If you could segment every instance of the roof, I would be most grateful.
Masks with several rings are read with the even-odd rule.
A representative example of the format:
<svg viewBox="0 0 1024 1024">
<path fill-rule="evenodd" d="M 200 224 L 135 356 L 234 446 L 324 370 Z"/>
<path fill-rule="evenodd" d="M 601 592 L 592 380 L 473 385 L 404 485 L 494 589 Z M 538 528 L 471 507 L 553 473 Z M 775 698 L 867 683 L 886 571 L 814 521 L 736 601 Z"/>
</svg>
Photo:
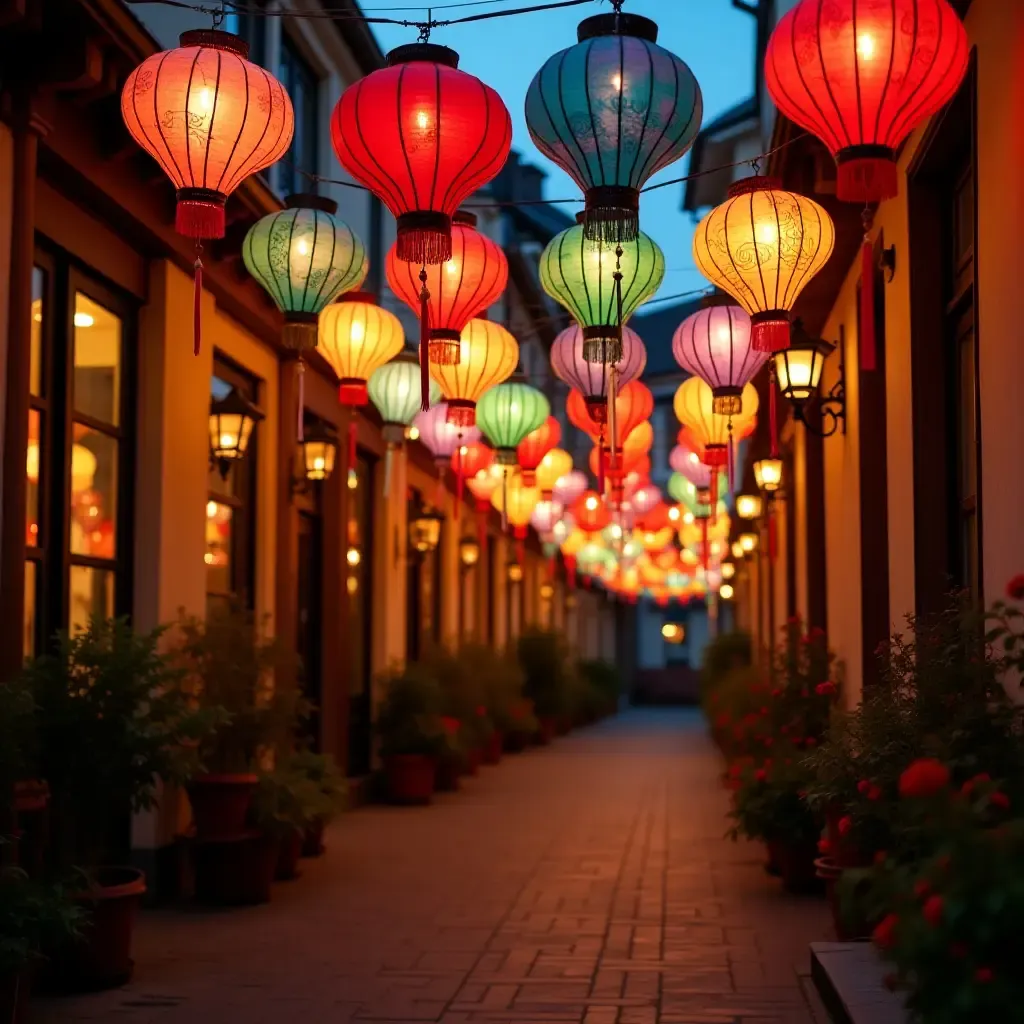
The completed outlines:
<svg viewBox="0 0 1024 1024">
<path fill-rule="evenodd" d="M 530 205 L 506 207 L 506 212 L 520 233 L 543 244 L 547 244 L 555 235 L 575 224 L 575 219 L 558 207 L 548 203 L 535 203 Z"/>
<path fill-rule="evenodd" d="M 733 162 L 726 158 L 734 147 L 727 145 L 743 134 L 741 129 L 748 127 L 752 130 L 759 131 L 760 97 L 755 94 L 736 104 L 704 127 L 698 134 L 693 144 L 688 171 L 690 175 Z M 716 202 L 723 196 L 733 176 L 730 168 L 722 167 L 698 177 L 691 177 L 685 182 L 682 209 L 691 212 Z"/>
<path fill-rule="evenodd" d="M 653 377 L 686 374 L 676 362 L 672 353 L 672 340 L 675 330 L 684 319 L 701 307 L 701 298 L 666 304 L 645 313 L 639 312 L 630 319 L 629 326 L 638 333 L 644 342 L 647 352 L 647 361 L 645 377 Z"/>
</svg>

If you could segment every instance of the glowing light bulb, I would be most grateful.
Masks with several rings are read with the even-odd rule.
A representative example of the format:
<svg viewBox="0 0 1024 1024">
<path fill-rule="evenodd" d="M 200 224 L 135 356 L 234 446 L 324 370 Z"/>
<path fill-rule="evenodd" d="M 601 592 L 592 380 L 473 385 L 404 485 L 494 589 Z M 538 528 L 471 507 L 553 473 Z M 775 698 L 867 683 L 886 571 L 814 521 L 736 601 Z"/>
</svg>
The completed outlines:
<svg viewBox="0 0 1024 1024">
<path fill-rule="evenodd" d="M 296 251 L 299 256 L 306 256 L 309 252 L 309 248 L 308 244 L 304 239 L 300 239 L 296 245 Z"/>
<path fill-rule="evenodd" d="M 774 245 L 777 240 L 777 230 L 775 224 L 764 221 L 756 225 L 755 233 L 758 242 L 767 245 Z"/>
<path fill-rule="evenodd" d="M 353 320 L 350 329 L 350 340 L 355 344 L 361 344 L 365 338 L 365 327 L 362 321 L 357 320 Z"/>
<path fill-rule="evenodd" d="M 207 551 L 204 555 L 204 562 L 208 565 L 213 564 L 214 560 L 214 556 L 211 552 Z"/>
<path fill-rule="evenodd" d="M 94 319 L 90 314 L 83 312 L 75 312 L 73 320 L 75 328 L 87 328 L 94 325 Z"/>
<path fill-rule="evenodd" d="M 586 499 L 585 506 L 589 511 L 593 511 L 597 509 L 598 505 L 598 500 L 595 496 L 591 495 Z"/>
<path fill-rule="evenodd" d="M 359 565 L 361 561 L 361 553 L 357 548 L 351 547 L 347 550 L 346 557 L 347 562 L 350 566 L 354 567 Z"/>
<path fill-rule="evenodd" d="M 217 510 L 217 506 L 216 502 L 212 501 L 208 501 L 206 508 L 206 512 L 207 518 L 212 519 L 216 516 Z"/>
<path fill-rule="evenodd" d="M 349 469 L 347 477 L 347 485 L 350 490 L 354 490 L 358 488 L 359 478 L 358 480 L 358 475 L 355 469 Z"/>
<path fill-rule="evenodd" d="M 409 426 L 406 431 L 406 435 L 409 440 L 414 441 L 418 439 L 420 435 L 419 427 L 414 426 Z"/>
<path fill-rule="evenodd" d="M 876 52 L 876 44 L 872 35 L 865 33 L 861 33 L 857 38 L 856 48 L 859 57 L 867 61 L 873 60 Z"/>
<path fill-rule="evenodd" d="M 612 76 L 611 81 L 613 88 L 618 91 L 621 91 L 622 85 L 622 76 L 617 73 Z"/>
<path fill-rule="evenodd" d="M 204 87 L 199 91 L 198 98 L 198 106 L 204 111 L 208 111 L 212 110 L 213 104 L 213 95 L 210 89 Z"/>
<path fill-rule="evenodd" d="M 423 111 L 419 111 L 416 118 L 418 127 L 422 130 L 426 130 L 429 125 L 429 118 L 427 113 Z"/>
<path fill-rule="evenodd" d="M 459 271 L 459 265 L 457 261 L 453 260 L 449 260 L 446 264 L 446 271 L 451 276 L 455 276 Z"/>
<path fill-rule="evenodd" d="M 314 457 L 312 469 L 313 468 L 314 472 L 322 472 L 325 468 L 325 459 L 322 457 Z"/>
<path fill-rule="evenodd" d="M 677 522 L 680 518 L 681 514 L 679 508 L 675 506 L 669 507 L 668 516 L 669 520 L 673 522 Z"/>
<path fill-rule="evenodd" d="M 220 447 L 226 449 L 235 447 L 237 440 L 236 436 L 230 433 L 222 433 L 220 436 Z"/>
<path fill-rule="evenodd" d="M 683 516 L 683 521 L 685 525 L 691 525 L 695 520 L 694 516 L 692 512 L 687 511 Z"/>
<path fill-rule="evenodd" d="M 689 461 L 695 465 L 699 463 L 699 458 L 697 454 L 693 452 L 689 452 Z"/>
<path fill-rule="evenodd" d="M 734 594 L 734 590 L 733 586 L 727 583 L 723 583 L 719 591 L 720 597 L 724 600 L 729 600 L 733 598 Z"/>
</svg>

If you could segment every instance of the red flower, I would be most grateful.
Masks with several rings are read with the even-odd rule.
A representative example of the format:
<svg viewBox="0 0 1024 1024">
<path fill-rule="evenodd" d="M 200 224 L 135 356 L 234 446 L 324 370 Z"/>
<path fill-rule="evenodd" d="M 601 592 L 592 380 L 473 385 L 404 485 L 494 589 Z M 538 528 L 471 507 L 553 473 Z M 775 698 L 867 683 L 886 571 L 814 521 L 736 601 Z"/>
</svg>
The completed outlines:
<svg viewBox="0 0 1024 1024">
<path fill-rule="evenodd" d="M 457 718 L 445 716 L 441 719 L 443 728 L 448 735 L 454 737 L 459 731 L 461 723 Z"/>
<path fill-rule="evenodd" d="M 1006 592 L 1008 597 L 1013 600 L 1019 600 L 1024 599 L 1024 574 L 1017 574 L 1007 582 Z"/>
<path fill-rule="evenodd" d="M 759 768 L 754 772 L 754 777 L 756 781 L 763 782 L 767 779 L 767 773 L 764 768 Z"/>
<path fill-rule="evenodd" d="M 976 775 L 972 781 L 976 784 L 983 784 L 991 782 L 991 776 L 987 773 L 982 772 Z"/>
<path fill-rule="evenodd" d="M 867 793 L 867 798 L 872 801 L 876 801 L 882 798 L 882 789 L 876 784 L 872 784 Z"/>
<path fill-rule="evenodd" d="M 1008 795 L 998 791 L 989 795 L 989 803 L 994 806 L 1004 810 L 1008 809 L 1010 806 L 1010 801 Z"/>
<path fill-rule="evenodd" d="M 899 923 L 899 917 L 894 913 L 889 913 L 875 928 L 872 934 L 873 941 L 882 949 L 888 949 L 893 945 L 895 937 L 894 932 Z"/>
<path fill-rule="evenodd" d="M 837 828 L 840 836 L 845 836 L 850 830 L 852 826 L 852 819 L 848 816 L 843 816 L 838 822 Z"/>
<path fill-rule="evenodd" d="M 823 855 L 827 855 L 831 850 L 831 842 L 826 838 L 821 838 L 818 843 L 818 851 Z"/>
<path fill-rule="evenodd" d="M 902 798 L 921 798 L 934 796 L 948 787 L 950 780 L 950 771 L 944 764 L 933 758 L 921 758 L 913 762 L 902 774 L 899 781 L 899 793 Z"/>
<path fill-rule="evenodd" d="M 884 865 L 887 859 L 887 851 L 879 850 L 874 854 L 874 865 L 879 866 Z"/>
<path fill-rule="evenodd" d="M 994 973 L 991 968 L 985 967 L 980 967 L 976 969 L 974 976 L 975 980 L 979 983 L 985 984 L 990 983 L 994 980 Z"/>
<path fill-rule="evenodd" d="M 817 740 L 813 737 L 807 737 L 805 740 L 805 747 L 810 748 L 816 746 Z"/>
<path fill-rule="evenodd" d="M 955 942 L 950 945 L 949 950 L 950 955 L 955 959 L 965 959 L 969 954 L 969 950 L 966 944 L 962 942 Z"/>
<path fill-rule="evenodd" d="M 728 774 L 730 778 L 738 778 L 741 772 L 741 768 L 739 764 L 734 764 L 730 766 Z"/>
<path fill-rule="evenodd" d="M 914 885 L 914 893 L 917 898 L 922 900 L 929 895 L 931 891 L 931 887 L 928 881 L 920 878 Z"/>
<path fill-rule="evenodd" d="M 835 683 L 828 681 L 830 682 L 823 682 L 816 685 L 815 692 L 819 695 L 833 695 L 836 691 L 836 687 Z"/>
<path fill-rule="evenodd" d="M 857 784 L 857 788 L 858 792 L 862 795 L 866 795 L 870 789 L 871 783 L 867 780 L 860 780 Z"/>
<path fill-rule="evenodd" d="M 941 924 L 944 913 L 944 900 L 942 896 L 938 895 L 932 895 L 925 902 L 922 909 L 922 915 L 927 923 L 933 927 L 937 927 Z"/>
</svg>

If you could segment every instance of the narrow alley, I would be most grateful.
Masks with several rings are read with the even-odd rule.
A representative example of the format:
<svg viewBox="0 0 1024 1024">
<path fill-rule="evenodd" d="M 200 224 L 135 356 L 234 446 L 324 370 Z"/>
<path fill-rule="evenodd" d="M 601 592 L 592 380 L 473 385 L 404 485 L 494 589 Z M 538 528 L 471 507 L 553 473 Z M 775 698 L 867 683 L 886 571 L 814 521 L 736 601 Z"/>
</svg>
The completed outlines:
<svg viewBox="0 0 1024 1024">
<path fill-rule="evenodd" d="M 717 777 L 719 760 L 696 711 L 636 710 L 490 767 L 426 809 L 368 807 L 342 817 L 331 830 L 325 857 L 303 862 L 305 879 L 276 886 L 270 906 L 224 912 L 170 910 L 144 913 L 137 929 L 135 980 L 122 990 L 40 1003 L 39 1018 L 47 1024 L 100 1020 L 128 1024 L 248 1024 L 439 1021 L 443 1024 L 558 1022 L 589 1024 L 808 1024 L 818 1020 L 809 1007 L 808 942 L 827 936 L 825 901 L 786 896 L 764 872 L 761 848 L 725 839 L 727 796 Z"/>
</svg>

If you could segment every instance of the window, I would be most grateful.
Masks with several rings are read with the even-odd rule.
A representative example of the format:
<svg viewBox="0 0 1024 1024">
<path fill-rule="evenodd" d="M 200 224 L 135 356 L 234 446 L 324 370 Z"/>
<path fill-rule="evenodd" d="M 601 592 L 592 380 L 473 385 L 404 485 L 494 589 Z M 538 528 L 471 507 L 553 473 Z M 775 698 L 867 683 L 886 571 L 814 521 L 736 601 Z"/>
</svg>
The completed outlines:
<svg viewBox="0 0 1024 1024">
<path fill-rule="evenodd" d="M 291 99 L 295 118 L 292 144 L 286 156 L 277 166 L 277 186 L 280 194 L 285 195 L 308 190 L 308 181 L 299 171 L 316 173 L 318 169 L 318 148 L 317 141 L 319 106 L 319 80 L 292 40 L 285 34 L 282 39 L 279 78 Z"/>
<path fill-rule="evenodd" d="M 126 387 L 127 339 L 134 313 L 122 297 L 75 267 L 63 253 L 39 251 L 33 274 L 29 438 L 26 456 L 27 496 L 24 650 L 33 655 L 58 628 L 84 629 L 93 615 L 106 617 L 130 611 L 130 541 L 125 533 L 130 520 L 130 435 L 125 431 L 132 418 Z"/>
<path fill-rule="evenodd" d="M 211 466 L 208 479 L 208 498 L 206 508 L 206 588 L 208 605 L 225 603 L 236 597 L 248 608 L 254 607 L 255 517 L 259 423 L 252 428 L 245 456 L 222 467 L 218 465 Z M 223 399 L 234 390 L 253 403 L 259 404 L 259 387 L 256 379 L 222 357 L 215 356 L 211 387 L 211 401 Z"/>
<path fill-rule="evenodd" d="M 249 61 L 264 67 L 266 55 L 266 18 L 255 12 L 226 13 L 222 26 L 223 30 L 239 35 L 249 44 Z"/>
</svg>

